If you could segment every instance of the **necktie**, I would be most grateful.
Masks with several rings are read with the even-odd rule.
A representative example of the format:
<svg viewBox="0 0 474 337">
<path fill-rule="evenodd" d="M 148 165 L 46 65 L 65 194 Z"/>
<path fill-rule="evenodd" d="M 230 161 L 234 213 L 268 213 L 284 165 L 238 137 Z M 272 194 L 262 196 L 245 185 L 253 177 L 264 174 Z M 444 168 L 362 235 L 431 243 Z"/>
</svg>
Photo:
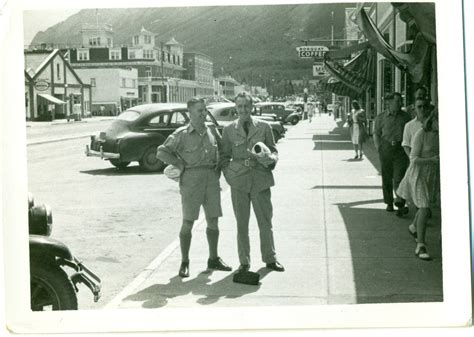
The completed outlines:
<svg viewBox="0 0 474 337">
<path fill-rule="evenodd" d="M 250 122 L 246 121 L 243 123 L 243 127 L 246 134 L 248 135 L 249 129 L 249 123 Z"/>
</svg>

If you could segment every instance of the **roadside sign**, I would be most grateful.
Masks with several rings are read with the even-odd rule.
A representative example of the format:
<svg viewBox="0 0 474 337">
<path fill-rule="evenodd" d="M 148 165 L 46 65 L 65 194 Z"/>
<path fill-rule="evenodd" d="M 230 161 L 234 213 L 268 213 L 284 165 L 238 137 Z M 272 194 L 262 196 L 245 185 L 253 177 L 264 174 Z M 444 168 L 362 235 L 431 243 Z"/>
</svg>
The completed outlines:
<svg viewBox="0 0 474 337">
<path fill-rule="evenodd" d="M 321 58 L 323 57 L 325 52 L 329 51 L 328 47 L 324 46 L 301 46 L 296 48 L 299 57 L 302 58 L 312 58 L 316 57 Z"/>
<path fill-rule="evenodd" d="M 328 75 L 327 71 L 325 70 L 324 65 L 323 63 L 314 63 L 313 66 L 313 76 L 324 76 Z"/>
</svg>

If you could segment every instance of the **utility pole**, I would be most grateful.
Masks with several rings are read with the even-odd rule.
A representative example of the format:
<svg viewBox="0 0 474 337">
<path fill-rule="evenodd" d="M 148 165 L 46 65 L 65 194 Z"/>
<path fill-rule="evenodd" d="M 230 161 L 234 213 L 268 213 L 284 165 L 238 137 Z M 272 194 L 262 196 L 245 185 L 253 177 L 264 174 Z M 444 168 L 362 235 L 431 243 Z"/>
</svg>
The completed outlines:
<svg viewBox="0 0 474 337">
<path fill-rule="evenodd" d="M 165 102 L 167 101 L 166 98 L 165 86 L 164 79 L 164 67 L 163 63 L 164 53 L 164 44 L 161 40 L 160 43 L 160 49 L 161 56 L 160 54 L 161 64 L 161 70 L 162 88 L 162 95 L 161 100 Z"/>
<path fill-rule="evenodd" d="M 334 44 L 334 11 L 332 11 L 331 14 L 331 46 L 335 45 Z"/>
</svg>

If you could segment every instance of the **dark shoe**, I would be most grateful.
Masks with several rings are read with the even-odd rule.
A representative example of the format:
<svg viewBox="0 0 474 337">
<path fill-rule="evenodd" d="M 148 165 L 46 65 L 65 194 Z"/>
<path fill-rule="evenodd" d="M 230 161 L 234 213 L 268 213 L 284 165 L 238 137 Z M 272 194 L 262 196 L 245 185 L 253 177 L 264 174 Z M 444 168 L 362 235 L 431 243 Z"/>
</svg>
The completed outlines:
<svg viewBox="0 0 474 337">
<path fill-rule="evenodd" d="M 359 157 L 357 153 L 354 158 L 354 159 L 358 159 Z"/>
<path fill-rule="evenodd" d="M 189 262 L 182 262 L 179 271 L 179 276 L 183 278 L 188 277 L 189 277 Z"/>
<path fill-rule="evenodd" d="M 242 264 L 242 266 L 241 264 L 237 270 L 237 273 L 245 272 L 249 271 L 250 267 L 250 265 L 248 264 Z"/>
<path fill-rule="evenodd" d="M 208 259 L 208 268 L 211 269 L 219 270 L 224 271 L 230 271 L 233 269 L 225 263 L 220 257 L 215 258 L 217 259 Z"/>
<path fill-rule="evenodd" d="M 268 263 L 267 262 L 266 267 L 275 271 L 281 272 L 285 271 L 285 268 L 277 261 L 273 263 Z"/>
<path fill-rule="evenodd" d="M 388 204 L 386 208 L 386 211 L 390 212 L 394 212 L 394 209 L 393 204 Z"/>
<path fill-rule="evenodd" d="M 363 154 L 360 154 L 359 157 L 360 160 L 364 159 L 363 158 Z"/>
<path fill-rule="evenodd" d="M 398 200 L 394 202 L 394 205 L 398 208 L 403 208 L 405 205 L 405 201 Z"/>
<path fill-rule="evenodd" d="M 408 214 L 409 210 L 408 207 L 402 207 L 397 210 L 396 214 L 398 217 L 402 217 L 407 214 Z"/>
</svg>

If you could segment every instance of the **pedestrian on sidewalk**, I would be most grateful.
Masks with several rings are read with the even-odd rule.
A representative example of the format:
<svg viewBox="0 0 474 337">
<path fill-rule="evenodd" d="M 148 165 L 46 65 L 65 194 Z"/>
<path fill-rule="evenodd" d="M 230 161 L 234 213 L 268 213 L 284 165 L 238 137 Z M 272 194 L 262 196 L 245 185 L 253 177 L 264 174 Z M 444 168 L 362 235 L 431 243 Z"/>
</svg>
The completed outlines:
<svg viewBox="0 0 474 337">
<path fill-rule="evenodd" d="M 223 128 L 222 137 L 222 149 L 220 153 L 221 165 L 226 180 L 230 186 L 233 208 L 237 224 L 237 231 L 238 251 L 240 264 L 239 271 L 248 271 L 250 266 L 249 220 L 251 203 L 255 213 L 260 233 L 260 248 L 263 262 L 266 263 L 266 267 L 275 271 L 284 271 L 284 267 L 277 261 L 273 236 L 272 219 L 273 212 L 272 208 L 270 187 L 275 185 L 272 172 L 278 159 L 278 155 L 270 125 L 264 121 L 251 117 L 253 102 L 251 97 L 245 93 L 241 93 L 234 99 L 239 118 Z M 270 154 L 264 158 L 254 155 L 251 150 L 260 141 L 269 149 Z"/>
<path fill-rule="evenodd" d="M 311 101 L 309 104 L 308 102 L 308 113 L 309 123 L 313 122 L 312 121 L 312 117 L 314 116 L 314 105 Z"/>
<path fill-rule="evenodd" d="M 417 131 L 412 142 L 412 149 L 410 153 L 410 164 L 405 176 L 397 189 L 397 193 L 405 199 L 413 201 L 418 210 L 415 216 L 414 222 L 409 227 L 409 231 L 416 239 L 417 243 L 415 251 L 416 256 L 423 260 L 429 260 L 430 256 L 427 251 L 425 243 L 426 224 L 431 207 L 436 201 L 439 191 L 440 184 L 439 179 L 439 147 L 438 122 L 435 110 L 424 122 L 422 129 Z M 429 110 L 429 103 L 424 100 L 425 108 Z M 416 100 L 417 107 L 422 100 Z"/>
<path fill-rule="evenodd" d="M 233 270 L 218 255 L 218 241 L 219 235 L 218 218 L 222 216 L 220 193 L 220 170 L 218 164 L 218 149 L 222 140 L 216 129 L 205 124 L 207 113 L 204 100 L 200 98 L 193 98 L 186 103 L 190 114 L 190 124 L 179 128 L 167 138 L 163 145 L 159 146 L 157 152 L 157 158 L 168 164 L 175 166 L 181 171 L 179 182 L 181 196 L 183 221 L 179 235 L 182 260 L 179 270 L 179 277 L 189 277 L 189 252 L 191 243 L 193 223 L 198 219 L 201 204 L 204 208 L 207 224 L 206 232 L 209 248 L 208 268 L 226 271 Z"/>
<path fill-rule="evenodd" d="M 410 115 L 401 110 L 402 102 L 402 98 L 400 93 L 396 92 L 387 96 L 388 106 L 388 111 L 378 115 L 375 120 L 374 133 L 374 144 L 379 155 L 381 167 L 383 194 L 384 201 L 387 205 L 386 210 L 393 213 L 394 198 L 393 194 L 397 189 L 404 176 L 409 164 L 409 160 L 402 146 L 403 133 L 405 125 L 410 121 Z M 408 213 L 405 200 L 396 194 L 395 205 L 397 208 L 397 216 L 402 216 Z"/>
<path fill-rule="evenodd" d="M 368 137 L 366 130 L 367 120 L 366 122 L 365 112 L 360 106 L 358 102 L 354 100 L 352 103 L 352 108 L 350 122 L 349 121 L 350 128 L 351 138 L 355 152 L 355 156 L 354 159 L 363 159 L 363 143 L 367 141 Z"/>
</svg>

